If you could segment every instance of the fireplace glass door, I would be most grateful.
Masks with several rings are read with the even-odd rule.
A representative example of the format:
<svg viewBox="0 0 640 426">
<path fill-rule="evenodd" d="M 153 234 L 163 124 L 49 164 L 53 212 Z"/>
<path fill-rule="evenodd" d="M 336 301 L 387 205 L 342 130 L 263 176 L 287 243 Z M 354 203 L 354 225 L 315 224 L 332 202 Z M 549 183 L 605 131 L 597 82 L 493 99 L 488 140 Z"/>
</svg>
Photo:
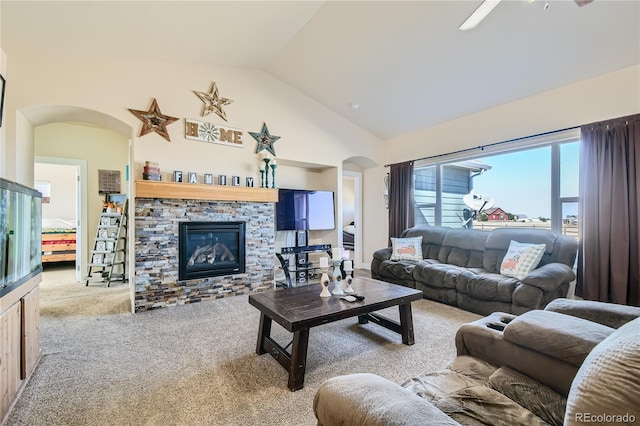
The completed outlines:
<svg viewBox="0 0 640 426">
<path fill-rule="evenodd" d="M 186 280 L 244 273 L 245 269 L 245 222 L 215 222 L 181 222 L 179 229 L 179 280 Z"/>
</svg>

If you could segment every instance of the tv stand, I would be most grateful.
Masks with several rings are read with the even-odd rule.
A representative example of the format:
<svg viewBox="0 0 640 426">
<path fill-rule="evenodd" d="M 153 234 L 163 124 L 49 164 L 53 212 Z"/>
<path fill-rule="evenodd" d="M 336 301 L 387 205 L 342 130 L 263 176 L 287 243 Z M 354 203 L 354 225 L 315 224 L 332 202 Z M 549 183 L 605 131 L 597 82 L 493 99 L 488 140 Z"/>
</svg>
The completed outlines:
<svg viewBox="0 0 640 426">
<path fill-rule="evenodd" d="M 284 247 L 276 255 L 281 264 L 280 268 L 283 270 L 285 282 L 276 280 L 276 287 L 289 288 L 305 285 L 311 283 L 320 281 L 321 271 L 318 263 L 308 261 L 308 254 L 326 252 L 331 259 L 332 254 L 331 250 L 332 248 L 331 244 L 321 244 L 319 245 L 311 245 L 295 247 Z M 292 257 L 296 261 L 294 266 L 290 261 Z"/>
</svg>

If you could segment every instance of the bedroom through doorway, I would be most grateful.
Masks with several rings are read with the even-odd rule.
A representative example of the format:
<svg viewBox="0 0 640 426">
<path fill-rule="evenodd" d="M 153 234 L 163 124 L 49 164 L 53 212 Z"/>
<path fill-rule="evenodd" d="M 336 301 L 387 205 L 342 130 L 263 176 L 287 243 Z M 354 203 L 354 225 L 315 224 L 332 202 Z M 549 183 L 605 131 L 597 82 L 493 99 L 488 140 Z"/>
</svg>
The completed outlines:
<svg viewBox="0 0 640 426">
<path fill-rule="evenodd" d="M 79 227 L 81 212 L 82 195 L 81 186 L 81 165 L 78 160 L 54 158 L 37 158 L 34 164 L 34 187 L 43 194 L 42 203 L 42 260 L 44 272 L 51 269 L 60 270 L 67 270 L 76 281 L 80 281 L 82 242 L 83 232 Z"/>
</svg>

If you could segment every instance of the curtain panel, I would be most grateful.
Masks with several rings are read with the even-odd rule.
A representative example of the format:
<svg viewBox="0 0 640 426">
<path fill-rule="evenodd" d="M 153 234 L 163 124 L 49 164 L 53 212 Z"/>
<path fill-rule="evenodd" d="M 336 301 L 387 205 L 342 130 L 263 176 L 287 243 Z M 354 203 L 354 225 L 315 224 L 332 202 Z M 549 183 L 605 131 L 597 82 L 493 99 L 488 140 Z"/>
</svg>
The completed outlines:
<svg viewBox="0 0 640 426">
<path fill-rule="evenodd" d="M 414 161 L 409 161 L 390 165 L 389 184 L 389 245 L 391 237 L 397 237 L 407 228 L 414 226 L 415 222 L 414 175 Z"/>
<path fill-rule="evenodd" d="M 576 294 L 586 299 L 630 305 L 640 305 L 640 253 L 639 246 L 640 234 L 639 219 L 640 203 L 638 197 L 640 180 L 640 114 L 582 126 L 581 130 L 579 223 L 581 239 L 579 249 Z"/>
</svg>

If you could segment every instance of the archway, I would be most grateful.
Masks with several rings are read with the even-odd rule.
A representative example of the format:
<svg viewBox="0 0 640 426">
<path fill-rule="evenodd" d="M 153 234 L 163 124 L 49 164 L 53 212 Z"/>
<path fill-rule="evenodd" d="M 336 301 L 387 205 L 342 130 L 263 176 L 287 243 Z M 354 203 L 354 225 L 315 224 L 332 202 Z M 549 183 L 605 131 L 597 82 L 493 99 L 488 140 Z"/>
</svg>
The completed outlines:
<svg viewBox="0 0 640 426">
<path fill-rule="evenodd" d="M 104 196 L 98 193 L 98 170 L 118 170 L 121 177 L 121 192 L 131 193 L 132 185 L 128 178 L 128 174 L 132 159 L 132 128 L 127 124 L 113 117 L 98 111 L 73 106 L 45 105 L 25 108 L 18 111 L 30 125 L 32 129 L 22 129 L 22 134 L 17 135 L 21 143 L 32 142 L 34 167 L 36 162 L 51 164 L 68 164 L 77 166 L 79 171 L 77 206 L 77 234 L 76 279 L 82 280 L 88 269 L 89 252 L 92 247 Z M 132 265 L 132 239 L 128 237 L 127 264 Z M 131 266 L 125 272 L 131 277 Z M 131 279 L 128 286 L 132 288 Z"/>
</svg>

